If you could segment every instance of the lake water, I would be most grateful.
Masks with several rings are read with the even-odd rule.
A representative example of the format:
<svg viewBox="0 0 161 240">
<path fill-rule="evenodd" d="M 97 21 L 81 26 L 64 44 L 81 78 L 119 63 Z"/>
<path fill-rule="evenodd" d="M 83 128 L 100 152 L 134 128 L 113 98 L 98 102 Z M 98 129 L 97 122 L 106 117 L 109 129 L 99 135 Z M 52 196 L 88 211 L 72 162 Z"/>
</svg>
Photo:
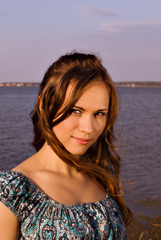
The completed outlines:
<svg viewBox="0 0 161 240">
<path fill-rule="evenodd" d="M 155 214 L 159 211 L 161 214 L 161 88 L 118 88 L 120 107 L 119 116 L 116 125 L 117 144 L 119 153 L 122 159 L 122 166 L 121 170 L 123 185 L 125 188 L 125 196 L 131 208 L 137 213 Z M 34 148 L 30 145 L 33 136 L 32 131 L 32 124 L 30 118 L 30 113 L 34 106 L 38 90 L 36 87 L 0 87 L 0 166 L 0 170 L 9 170 L 27 158 L 34 153 Z"/>
</svg>

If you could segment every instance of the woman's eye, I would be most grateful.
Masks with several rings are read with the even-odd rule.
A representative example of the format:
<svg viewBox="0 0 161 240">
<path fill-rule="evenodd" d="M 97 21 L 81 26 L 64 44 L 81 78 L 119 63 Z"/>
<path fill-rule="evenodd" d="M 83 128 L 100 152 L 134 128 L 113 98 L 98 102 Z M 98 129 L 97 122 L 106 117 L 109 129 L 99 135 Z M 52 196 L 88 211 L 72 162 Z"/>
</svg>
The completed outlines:
<svg viewBox="0 0 161 240">
<path fill-rule="evenodd" d="M 99 112 L 95 113 L 96 118 L 98 115 L 98 117 L 105 116 L 106 116 L 106 113 L 104 112 Z"/>
<path fill-rule="evenodd" d="M 76 114 L 80 114 L 81 113 L 80 110 L 76 109 L 72 109 L 71 112 L 72 113 Z"/>
</svg>

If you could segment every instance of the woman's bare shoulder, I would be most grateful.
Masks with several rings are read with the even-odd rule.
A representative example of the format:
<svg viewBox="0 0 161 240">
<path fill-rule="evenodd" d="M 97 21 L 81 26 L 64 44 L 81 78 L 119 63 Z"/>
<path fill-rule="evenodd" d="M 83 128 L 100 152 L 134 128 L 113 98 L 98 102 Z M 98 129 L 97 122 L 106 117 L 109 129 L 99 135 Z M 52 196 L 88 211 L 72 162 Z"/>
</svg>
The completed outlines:
<svg viewBox="0 0 161 240">
<path fill-rule="evenodd" d="M 2 203 L 0 201 L 0 235 L 1 239 L 11 240 L 15 240 L 18 239 L 19 231 L 19 223 L 16 216 Z"/>
<path fill-rule="evenodd" d="M 36 167 L 36 154 L 32 156 L 25 160 L 21 163 L 13 168 L 12 171 L 15 171 L 23 173 L 25 175 L 27 175 L 33 172 Z"/>
</svg>

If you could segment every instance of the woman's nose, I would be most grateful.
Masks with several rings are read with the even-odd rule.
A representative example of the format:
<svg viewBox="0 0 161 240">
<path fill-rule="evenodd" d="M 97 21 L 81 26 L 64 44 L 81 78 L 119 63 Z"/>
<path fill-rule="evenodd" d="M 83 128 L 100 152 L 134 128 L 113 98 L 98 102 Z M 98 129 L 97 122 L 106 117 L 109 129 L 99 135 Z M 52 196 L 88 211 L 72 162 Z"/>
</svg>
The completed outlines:
<svg viewBox="0 0 161 240">
<path fill-rule="evenodd" d="M 82 116 L 79 122 L 79 130 L 86 133 L 90 133 L 93 132 L 93 121 L 91 116 L 85 115 L 83 116 Z"/>
</svg>

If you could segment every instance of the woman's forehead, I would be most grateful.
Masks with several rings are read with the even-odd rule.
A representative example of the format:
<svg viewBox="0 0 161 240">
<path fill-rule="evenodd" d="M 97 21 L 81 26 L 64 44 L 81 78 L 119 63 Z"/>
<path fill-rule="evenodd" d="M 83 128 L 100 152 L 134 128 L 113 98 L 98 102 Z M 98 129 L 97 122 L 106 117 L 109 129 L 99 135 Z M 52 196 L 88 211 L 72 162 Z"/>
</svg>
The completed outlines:
<svg viewBox="0 0 161 240">
<path fill-rule="evenodd" d="M 75 105 L 78 105 L 83 108 L 83 107 L 85 108 L 92 107 L 92 106 L 98 109 L 103 109 L 101 108 L 107 109 L 109 104 L 109 90 L 103 81 L 97 81 L 93 82 L 90 82 L 92 83 L 88 84 L 79 98 L 76 102 Z M 69 92 L 67 98 L 69 100 L 72 93 L 72 91 L 74 91 L 75 90 L 71 87 L 69 90 Z"/>
</svg>

